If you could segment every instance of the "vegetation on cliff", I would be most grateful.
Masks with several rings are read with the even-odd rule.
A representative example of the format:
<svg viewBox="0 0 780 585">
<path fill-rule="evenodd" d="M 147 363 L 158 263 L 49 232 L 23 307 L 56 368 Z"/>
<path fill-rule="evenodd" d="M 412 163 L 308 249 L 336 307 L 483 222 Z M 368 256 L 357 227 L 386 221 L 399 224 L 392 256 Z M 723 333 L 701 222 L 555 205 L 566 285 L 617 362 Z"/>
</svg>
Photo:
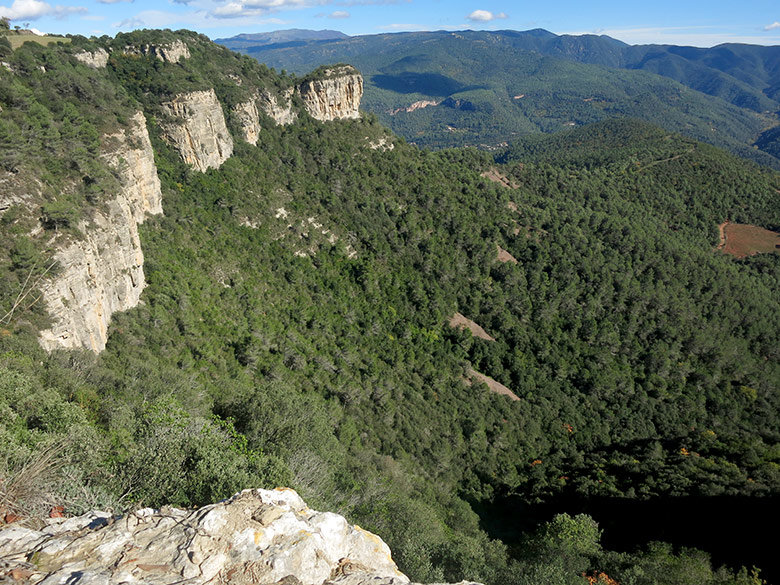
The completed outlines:
<svg viewBox="0 0 780 585">
<path fill-rule="evenodd" d="M 595 521 L 585 515 L 559 515 L 503 544 L 484 531 L 492 517 L 474 513 L 509 495 L 529 505 L 561 496 L 641 499 L 691 495 L 768 497 L 780 489 L 778 355 L 780 257 L 775 254 L 736 259 L 716 251 L 719 224 L 726 220 L 780 228 L 779 175 L 716 149 L 636 121 L 611 122 L 516 144 L 495 160 L 474 150 L 422 151 L 389 134 L 373 116 L 322 124 L 305 115 L 289 126 L 277 126 L 263 114 L 257 148 L 242 141 L 231 112 L 252 84 L 288 87 L 293 81 L 189 33 L 146 32 L 43 48 L 27 46 L 15 51 L 13 68 L 27 62 L 28 76 L 0 70 L 0 122 L 23 153 L 3 176 L 36 175 L 28 160 L 37 160 L 68 188 L 46 200 L 73 214 L 91 204 L 79 161 L 62 149 L 47 153 L 43 132 L 67 128 L 65 110 L 72 107 L 97 139 L 137 108 L 147 115 L 164 197 L 164 214 L 141 226 L 147 284 L 142 305 L 113 319 L 107 349 L 97 357 L 89 352 L 42 352 L 34 338 L 44 316 L 33 306 L 5 318 L 0 336 L 0 452 L 3 506 L 26 514 L 64 503 L 73 512 L 101 506 L 202 505 L 246 487 L 292 485 L 316 507 L 336 510 L 385 538 L 402 570 L 416 580 L 473 579 L 491 583 L 582 583 L 582 572 L 603 571 L 621 583 L 758 583 L 749 571 L 714 570 L 706 554 L 656 543 L 630 553 L 603 550 Z M 161 137 L 159 104 L 177 92 L 214 88 L 235 138 L 235 153 L 218 169 L 195 173 Z M 2 314 L 12 305 L 47 238 L 29 236 L 35 220 L 9 208 L 2 217 Z M 121 52 L 120 47 L 177 39 L 186 41 L 193 57 L 176 64 Z M 511 388 L 519 402 L 463 381 L 471 367 Z M 71 51 L 113 48 L 106 70 L 93 70 L 68 57 Z M 457 311 L 479 324 L 495 341 L 477 338 L 447 323 Z M 34 71 L 43 63 L 58 86 L 59 102 Z M 86 83 L 112 91 L 77 100 Z M 44 107 L 53 122 L 35 125 L 37 104 Z M 518 261 L 498 262 L 497 245 Z M 16 152 L 4 141 L 0 154 L 5 160 Z M 371 148 L 382 138 L 394 149 Z"/>
</svg>

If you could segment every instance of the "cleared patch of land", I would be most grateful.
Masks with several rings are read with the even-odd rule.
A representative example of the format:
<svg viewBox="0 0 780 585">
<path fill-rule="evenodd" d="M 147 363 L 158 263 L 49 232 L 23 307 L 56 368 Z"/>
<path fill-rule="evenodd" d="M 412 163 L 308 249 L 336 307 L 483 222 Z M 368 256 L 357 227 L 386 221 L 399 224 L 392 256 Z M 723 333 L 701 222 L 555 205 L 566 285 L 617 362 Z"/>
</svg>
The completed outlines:
<svg viewBox="0 0 780 585">
<path fill-rule="evenodd" d="M 37 35 L 29 31 L 9 31 L 2 35 L 9 40 L 13 51 L 22 46 L 25 42 L 30 41 L 46 46 L 50 44 L 60 42 L 69 43 L 70 39 L 65 37 L 49 35 L 45 36 Z"/>
<path fill-rule="evenodd" d="M 478 372 L 470 368 L 468 371 L 468 375 L 474 379 L 487 385 L 491 392 L 508 396 L 511 400 L 516 401 L 521 399 L 507 387 L 494 379 Z"/>
<path fill-rule="evenodd" d="M 492 168 L 480 174 L 482 177 L 499 184 L 505 187 L 515 189 L 519 188 L 519 185 L 501 173 L 495 168 Z"/>
<path fill-rule="evenodd" d="M 469 319 L 460 313 L 456 312 L 449 320 L 449 325 L 454 328 L 467 329 L 471 332 L 473 336 L 490 341 L 495 341 L 495 339 L 491 336 L 479 325 L 475 322 Z"/>
<path fill-rule="evenodd" d="M 518 264 L 518 260 L 508 252 L 508 251 L 497 245 L 497 259 L 503 263 L 510 262 L 514 264 Z"/>
<path fill-rule="evenodd" d="M 719 225 L 720 242 L 718 249 L 725 253 L 738 258 L 742 258 L 759 253 L 780 253 L 780 234 L 754 225 L 733 223 L 728 221 Z"/>
</svg>

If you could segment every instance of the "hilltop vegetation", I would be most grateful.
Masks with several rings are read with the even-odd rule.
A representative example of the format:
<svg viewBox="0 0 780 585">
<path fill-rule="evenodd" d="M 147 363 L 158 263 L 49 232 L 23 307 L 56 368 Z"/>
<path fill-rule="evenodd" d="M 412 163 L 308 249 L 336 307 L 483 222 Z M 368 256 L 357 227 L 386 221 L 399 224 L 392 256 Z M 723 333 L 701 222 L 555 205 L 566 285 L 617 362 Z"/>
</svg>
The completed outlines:
<svg viewBox="0 0 780 585">
<path fill-rule="evenodd" d="M 296 43 L 294 47 L 269 44 L 250 45 L 242 39 L 220 39 L 222 43 L 275 67 L 301 74 L 327 62 L 346 61 L 356 66 L 366 77 L 365 107 L 396 132 L 421 146 L 438 147 L 469 145 L 492 147 L 525 134 L 540 132 L 549 133 L 610 118 L 635 117 L 699 140 L 717 145 L 757 162 L 779 169 L 774 134 L 756 142 L 763 131 L 777 124 L 780 50 L 776 47 L 726 45 L 709 50 L 668 46 L 629 46 L 608 37 L 584 36 L 557 36 L 542 30 L 526 31 L 471 31 L 383 34 Z M 439 105 L 393 113 L 421 100 L 433 101 Z"/>
<path fill-rule="evenodd" d="M 656 543 L 628 553 L 603 550 L 597 524 L 586 515 L 549 516 L 511 541 L 499 542 L 485 532 L 491 504 L 510 495 L 530 505 L 562 496 L 650 499 L 709 496 L 715 511 L 722 496 L 754 497 L 769 508 L 780 487 L 779 360 L 776 333 L 780 328 L 780 256 L 772 254 L 738 260 L 716 251 L 719 224 L 726 219 L 778 229 L 780 175 L 714 148 L 637 121 L 609 121 L 565 134 L 522 140 L 494 159 L 475 150 L 424 151 L 390 135 L 374 116 L 323 124 L 305 116 L 283 128 L 264 116 L 257 148 L 237 139 L 234 154 L 217 170 L 195 173 L 160 136 L 157 104 L 177 92 L 213 87 L 227 112 L 249 84 L 286 87 L 294 81 L 192 34 L 148 31 L 99 40 L 74 38 L 69 47 L 21 47 L 11 64 L 29 75 L 0 71 L 0 135 L 5 177 L 36 177 L 34 165 L 56 169 L 39 177 L 44 185 L 68 185 L 68 198 L 48 191 L 40 206 L 58 204 L 65 217 L 89 212 L 91 182 L 80 180 L 90 158 L 100 171 L 100 138 L 136 108 L 146 111 L 164 197 L 164 216 L 148 219 L 141 229 L 147 285 L 141 306 L 113 318 L 108 346 L 101 355 L 74 351 L 42 352 L 35 337 L 46 317 L 36 305 L 7 317 L 0 332 L 0 475 L 4 480 L 0 503 L 32 514 L 62 502 L 73 512 L 96 506 L 202 505 L 245 487 L 292 485 L 314 506 L 338 511 L 388 541 L 402 570 L 419 581 L 471 579 L 499 583 L 581 583 L 583 572 L 604 571 L 624 585 L 759 583 L 747 569 L 714 569 L 707 553 Z M 36 221 L 18 211 L 2 215 L 2 308 L 10 307 L 47 240 L 28 237 Z M 184 38 L 193 56 L 184 64 L 164 64 L 151 56 L 112 56 L 105 70 L 90 70 L 69 56 L 82 48 L 167 41 Z M 521 398 L 517 402 L 464 380 L 470 367 L 501 382 Z M 310 253 L 314 221 L 339 233 L 357 253 L 324 243 Z M 448 326 L 456 311 L 479 324 L 495 342 Z M 70 152 L 46 135 L 75 130 L 88 156 Z M 508 179 L 503 185 L 481 175 L 491 170 Z M 498 262 L 497 245 L 519 262 Z M 747 551 L 736 565 L 761 563 Z M 382 138 L 394 149 L 371 148 Z"/>
</svg>

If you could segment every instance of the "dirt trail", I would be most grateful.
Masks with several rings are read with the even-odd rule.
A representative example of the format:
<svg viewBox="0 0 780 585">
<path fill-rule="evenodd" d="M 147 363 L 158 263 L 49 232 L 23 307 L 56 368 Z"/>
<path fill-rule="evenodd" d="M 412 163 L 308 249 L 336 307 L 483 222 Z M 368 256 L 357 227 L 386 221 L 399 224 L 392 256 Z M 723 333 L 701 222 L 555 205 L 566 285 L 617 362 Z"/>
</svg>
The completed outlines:
<svg viewBox="0 0 780 585">
<path fill-rule="evenodd" d="M 718 225 L 719 235 L 719 246 L 715 249 L 720 250 L 724 248 L 726 244 L 726 238 L 725 229 L 729 222 L 728 220 Z"/>
</svg>

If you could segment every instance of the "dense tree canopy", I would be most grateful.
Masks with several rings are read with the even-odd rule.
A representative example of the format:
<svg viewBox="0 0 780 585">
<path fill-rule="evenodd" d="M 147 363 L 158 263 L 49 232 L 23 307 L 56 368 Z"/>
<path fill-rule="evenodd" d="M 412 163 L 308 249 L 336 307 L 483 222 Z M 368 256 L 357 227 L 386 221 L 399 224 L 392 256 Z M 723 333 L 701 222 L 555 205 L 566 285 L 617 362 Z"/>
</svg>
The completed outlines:
<svg viewBox="0 0 780 585">
<path fill-rule="evenodd" d="M 32 461 L 51 458 L 39 491 L 0 494 L 30 513 L 56 499 L 74 512 L 97 506 L 200 505 L 250 486 L 292 485 L 314 505 L 338 511 L 387 539 L 401 568 L 417 580 L 472 579 L 493 583 L 582 583 L 581 572 L 606 571 L 621 583 L 754 583 L 754 574 L 712 569 L 707 554 L 655 544 L 630 554 L 603 550 L 597 523 L 585 515 L 559 515 L 507 543 L 491 539 L 483 529 L 491 515 L 474 513 L 510 495 L 529 505 L 561 496 L 616 496 L 633 499 L 699 495 L 770 496 L 780 488 L 778 354 L 780 257 L 774 254 L 737 260 L 717 251 L 717 225 L 726 219 L 778 228 L 780 176 L 715 149 L 638 122 L 609 122 L 554 137 L 524 140 L 494 159 L 474 150 L 422 151 L 389 134 L 373 117 L 322 124 L 304 115 L 292 126 L 278 127 L 264 116 L 258 148 L 236 140 L 236 153 L 217 170 L 194 173 L 160 137 L 155 105 L 180 86 L 199 89 L 211 81 L 227 113 L 246 88 L 227 81 L 229 73 L 253 83 L 287 86 L 292 80 L 186 33 L 193 60 L 165 67 L 153 58 L 112 56 L 106 71 L 89 70 L 69 57 L 69 52 L 113 41 L 73 38 L 72 47 L 24 48 L 14 53 L 14 67 L 27 67 L 28 76 L 0 72 L 0 156 L 6 170 L 30 177 L 36 160 L 47 161 L 43 185 L 65 185 L 42 199 L 43 236 L 29 236 L 33 220 L 11 207 L 0 219 L 3 312 L 10 308 L 29 275 L 47 258 L 45 230 L 69 229 L 111 190 L 94 197 L 81 177 L 91 160 L 110 182 L 110 172 L 96 162 L 101 136 L 137 107 L 146 110 L 163 188 L 165 215 L 145 221 L 142 231 L 147 286 L 141 306 L 113 318 L 108 348 L 100 356 L 74 351 L 45 354 L 34 340 L 47 315 L 36 303 L 4 318 L 0 339 L 0 477 L 24 479 Z M 482 340 L 446 324 L 456 310 L 480 324 L 496 341 Z M 514 401 L 468 379 L 472 368 L 508 386 L 521 400 Z M 62 81 L 56 92 L 34 72 L 41 61 Z M 148 31 L 119 37 L 115 43 L 148 42 L 159 34 Z M 85 153 L 67 152 L 58 140 L 67 133 Z M 391 151 L 368 147 L 380 137 L 395 145 Z M 498 245 L 518 262 L 499 262 Z M 88 100 L 77 99 L 85 83 L 94 88 Z"/>
</svg>

